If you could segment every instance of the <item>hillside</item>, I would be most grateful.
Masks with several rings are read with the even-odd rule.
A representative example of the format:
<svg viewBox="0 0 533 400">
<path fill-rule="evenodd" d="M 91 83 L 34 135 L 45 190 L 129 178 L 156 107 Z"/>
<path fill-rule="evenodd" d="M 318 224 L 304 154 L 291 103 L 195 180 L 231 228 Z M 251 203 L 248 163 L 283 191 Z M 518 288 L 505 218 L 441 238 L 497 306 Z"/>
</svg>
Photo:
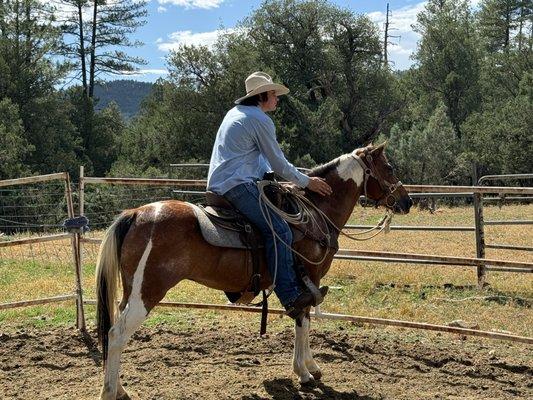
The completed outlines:
<svg viewBox="0 0 533 400">
<path fill-rule="evenodd" d="M 152 83 L 129 80 L 115 80 L 99 84 L 95 86 L 95 97 L 99 100 L 96 108 L 99 110 L 105 108 L 111 101 L 115 101 L 118 105 L 124 117 L 128 119 L 136 115 L 139 110 L 141 102 L 146 96 L 150 94 L 152 87 Z"/>
</svg>

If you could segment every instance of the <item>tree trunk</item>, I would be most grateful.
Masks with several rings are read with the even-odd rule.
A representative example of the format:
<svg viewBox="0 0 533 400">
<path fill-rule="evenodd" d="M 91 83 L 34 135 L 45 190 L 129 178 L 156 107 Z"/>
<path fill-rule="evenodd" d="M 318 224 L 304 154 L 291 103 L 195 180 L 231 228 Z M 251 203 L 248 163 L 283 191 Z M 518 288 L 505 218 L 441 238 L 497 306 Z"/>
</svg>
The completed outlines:
<svg viewBox="0 0 533 400">
<path fill-rule="evenodd" d="M 506 11 L 506 19 L 505 34 L 505 38 L 504 47 L 505 51 L 507 51 L 509 46 L 510 36 L 511 13 L 509 6 Z"/>
<path fill-rule="evenodd" d="M 82 10 L 82 1 L 78 0 L 77 5 L 78 10 L 79 36 L 80 45 L 79 50 L 79 54 L 81 62 L 82 75 L 82 79 L 83 91 L 84 95 L 87 95 L 87 78 L 86 61 L 85 46 L 83 25 Z"/>
<path fill-rule="evenodd" d="M 94 2 L 92 28 L 91 46 L 90 63 L 89 88 L 89 98 L 93 98 L 94 92 L 95 68 L 95 54 L 96 40 L 97 22 L 98 0 L 94 0 Z"/>
<path fill-rule="evenodd" d="M 20 20 L 19 16 L 20 8 L 19 10 L 20 4 L 21 3 L 17 0 L 15 3 L 15 10 L 14 8 L 15 16 L 15 33 L 14 37 L 15 41 L 15 58 L 17 65 L 17 69 L 21 68 L 20 61 Z"/>
<path fill-rule="evenodd" d="M 6 27 L 6 13 L 4 7 L 7 7 L 7 5 L 4 5 L 4 0 L 0 0 L 0 37 L 5 37 L 7 36 Z"/>
<path fill-rule="evenodd" d="M 24 5 L 25 9 L 26 27 L 24 34 L 25 38 L 25 52 L 24 56 L 26 64 L 31 64 L 31 60 L 32 44 L 31 42 L 32 38 L 31 26 L 30 22 L 31 18 L 31 6 L 29 2 L 26 2 Z"/>
</svg>

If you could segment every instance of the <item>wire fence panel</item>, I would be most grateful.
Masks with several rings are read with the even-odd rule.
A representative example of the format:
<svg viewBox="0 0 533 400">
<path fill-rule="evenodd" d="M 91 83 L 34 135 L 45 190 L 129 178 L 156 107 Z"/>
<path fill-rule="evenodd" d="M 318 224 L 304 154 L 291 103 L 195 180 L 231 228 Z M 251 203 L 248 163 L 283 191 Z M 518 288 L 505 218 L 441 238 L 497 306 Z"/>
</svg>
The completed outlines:
<svg viewBox="0 0 533 400">
<path fill-rule="evenodd" d="M 72 260 L 70 244 L 64 237 L 55 237 L 65 232 L 62 226 L 64 220 L 68 217 L 64 174 L 56 174 L 54 180 L 48 180 L 47 175 L 44 181 L 35 181 L 39 177 L 31 177 L 33 181 L 28 178 L 0 181 L 0 258 L 4 264 L 11 260 L 36 263 L 38 262 L 48 264 L 52 263 L 69 264 Z"/>
<path fill-rule="evenodd" d="M 81 286 L 73 277 L 79 278 L 79 270 L 71 267 L 76 259 L 76 234 L 67 232 L 63 226 L 64 221 L 73 216 L 70 182 L 67 173 L 52 174 L 0 181 L 0 279 L 5 290 L 0 292 L 0 310 L 5 309 L 63 301 L 76 298 L 78 306 L 78 327 L 84 327 L 82 308 Z M 38 299 L 30 299 L 37 293 L 41 296 L 50 296 Z M 6 293 L 15 293 L 16 298 L 7 298 Z M 58 292 L 65 294 L 58 296 Z"/>
</svg>

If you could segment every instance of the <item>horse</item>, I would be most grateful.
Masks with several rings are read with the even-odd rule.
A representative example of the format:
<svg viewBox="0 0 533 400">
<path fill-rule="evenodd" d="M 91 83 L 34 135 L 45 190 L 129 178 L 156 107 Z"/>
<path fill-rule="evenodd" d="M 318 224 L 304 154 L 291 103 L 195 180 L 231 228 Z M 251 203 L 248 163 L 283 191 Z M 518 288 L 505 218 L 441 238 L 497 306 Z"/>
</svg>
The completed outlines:
<svg viewBox="0 0 533 400">
<path fill-rule="evenodd" d="M 242 291 L 249 283 L 250 273 L 246 265 L 247 250 L 217 247 L 204 240 L 192 204 L 176 200 L 166 200 L 123 211 L 105 233 L 98 255 L 96 271 L 97 295 L 97 333 L 103 349 L 104 382 L 100 396 L 101 400 L 130 399 L 119 380 L 120 358 L 127 342 L 135 330 L 139 328 L 150 312 L 164 297 L 167 291 L 183 280 L 191 280 L 211 288 L 232 292 Z M 310 171 L 309 176 L 323 177 L 333 190 L 333 194 L 324 197 L 306 190 L 305 197 L 311 202 L 337 227 L 343 227 L 348 220 L 361 194 L 395 213 L 407 214 L 412 204 L 412 200 L 396 176 L 384 153 L 385 143 L 379 146 L 370 145 L 341 156 Z M 323 373 L 313 358 L 309 344 L 310 306 L 295 322 L 295 338 L 293 358 L 293 370 L 302 385 L 321 379 Z M 324 260 L 319 266 L 305 262 L 304 267 L 313 283 L 318 287 L 321 279 L 328 271 L 336 250 L 306 238 L 294 244 L 295 250 L 313 260 Z M 271 284 L 263 256 L 260 289 L 268 288 Z M 117 294 L 122 281 L 122 299 L 116 310 Z"/>
</svg>

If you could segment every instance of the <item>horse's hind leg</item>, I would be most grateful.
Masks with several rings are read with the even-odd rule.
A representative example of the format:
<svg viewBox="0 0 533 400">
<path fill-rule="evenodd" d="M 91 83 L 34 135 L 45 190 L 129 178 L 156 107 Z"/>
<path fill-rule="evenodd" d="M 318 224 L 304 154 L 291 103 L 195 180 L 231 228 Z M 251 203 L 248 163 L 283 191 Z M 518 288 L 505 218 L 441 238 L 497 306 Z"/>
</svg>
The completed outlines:
<svg viewBox="0 0 533 400">
<path fill-rule="evenodd" d="M 127 342 L 131 336 L 138 328 L 146 318 L 148 312 L 142 303 L 136 302 L 128 302 L 126 306 L 109 332 L 109 339 L 108 356 L 106 364 L 104 385 L 101 395 L 101 400 L 129 399 L 129 397 L 119 382 L 120 358 L 123 350 Z"/>
</svg>

